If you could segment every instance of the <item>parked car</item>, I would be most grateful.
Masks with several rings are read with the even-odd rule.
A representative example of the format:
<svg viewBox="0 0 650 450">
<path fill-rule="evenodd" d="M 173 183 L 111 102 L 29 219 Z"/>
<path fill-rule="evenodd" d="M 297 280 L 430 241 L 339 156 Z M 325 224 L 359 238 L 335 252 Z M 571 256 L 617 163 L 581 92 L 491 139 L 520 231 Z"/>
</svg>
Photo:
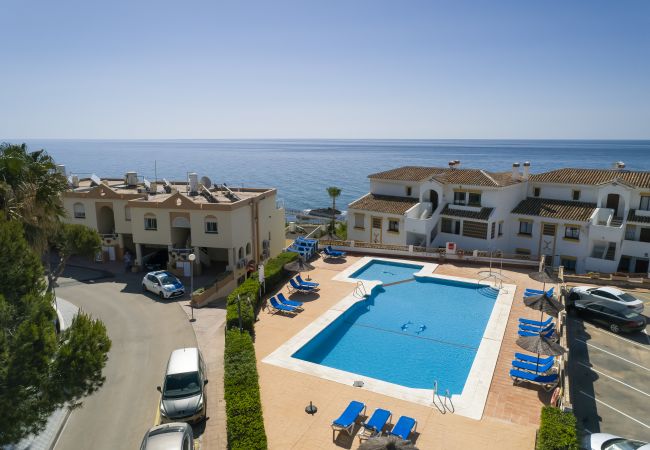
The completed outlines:
<svg viewBox="0 0 650 450">
<path fill-rule="evenodd" d="M 143 291 L 149 291 L 157 295 L 162 299 L 168 299 L 172 297 L 183 296 L 185 291 L 182 282 L 172 274 L 166 271 L 156 271 L 147 273 L 143 278 L 142 285 Z"/>
<path fill-rule="evenodd" d="M 194 441 L 192 428 L 187 423 L 179 422 L 174 422 L 161 425 L 155 426 L 145 433 L 140 450 L 193 450 L 194 446 Z"/>
<path fill-rule="evenodd" d="M 195 423 L 205 419 L 206 413 L 206 399 L 205 386 L 208 382 L 204 360 L 198 348 L 183 348 L 172 351 L 166 370 L 163 386 L 156 387 L 161 393 L 160 410 L 162 423 L 179 421 Z"/>
<path fill-rule="evenodd" d="M 645 329 L 646 325 L 646 318 L 627 307 L 613 302 L 592 301 L 588 300 L 576 301 L 574 306 L 577 314 L 588 321 L 603 325 L 609 328 L 609 330 L 615 333 L 640 331 Z"/>
<path fill-rule="evenodd" d="M 639 441 L 627 439 L 607 433 L 595 433 L 586 436 L 583 440 L 581 448 L 585 450 L 650 450 L 650 444 Z"/>
<path fill-rule="evenodd" d="M 638 313 L 642 313 L 644 308 L 643 301 L 621 290 L 614 287 L 595 287 L 579 286 L 571 289 L 569 299 L 573 301 L 586 300 L 592 301 L 597 300 L 610 303 L 622 305 Z"/>
</svg>

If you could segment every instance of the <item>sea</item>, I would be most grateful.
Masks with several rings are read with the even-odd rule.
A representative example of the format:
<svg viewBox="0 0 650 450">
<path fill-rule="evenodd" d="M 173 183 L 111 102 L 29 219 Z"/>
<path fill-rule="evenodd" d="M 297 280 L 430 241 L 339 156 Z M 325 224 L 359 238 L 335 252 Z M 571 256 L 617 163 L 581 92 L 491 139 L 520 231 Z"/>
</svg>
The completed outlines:
<svg viewBox="0 0 650 450">
<path fill-rule="evenodd" d="M 94 173 L 101 177 L 123 177 L 127 171 L 135 171 L 149 179 L 186 180 L 188 172 L 196 172 L 200 177 L 207 176 L 211 182 L 236 187 L 273 187 L 278 189 L 278 197 L 288 209 L 300 210 L 325 207 L 332 204 L 325 189 L 333 185 L 341 189 L 341 195 L 337 200 L 337 208 L 344 211 L 348 204 L 369 191 L 368 175 L 404 165 L 447 166 L 450 160 L 459 160 L 463 168 L 478 168 L 490 171 L 510 171 L 513 162 L 530 161 L 532 174 L 562 167 L 595 168 L 611 168 L 614 162 L 623 161 L 629 170 L 650 170 L 650 141 L 628 140 L 392 140 L 303 140 L 282 139 L 262 140 L 98 140 L 12 139 L 3 141 L 27 144 L 30 150 L 45 149 L 60 164 L 64 164 L 68 173 L 89 176 Z"/>
</svg>

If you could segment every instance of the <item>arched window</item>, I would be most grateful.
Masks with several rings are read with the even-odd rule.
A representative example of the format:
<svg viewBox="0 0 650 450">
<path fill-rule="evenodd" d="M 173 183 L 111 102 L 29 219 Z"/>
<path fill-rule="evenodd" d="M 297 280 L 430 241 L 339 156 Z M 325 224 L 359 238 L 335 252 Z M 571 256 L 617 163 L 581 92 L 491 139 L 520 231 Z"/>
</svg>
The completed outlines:
<svg viewBox="0 0 650 450">
<path fill-rule="evenodd" d="M 250 242 L 246 244 L 246 255 L 250 255 L 251 253 L 251 244 Z"/>
<path fill-rule="evenodd" d="M 205 233 L 214 234 L 218 234 L 218 227 L 217 218 L 213 216 L 210 215 L 205 217 Z"/>
<path fill-rule="evenodd" d="M 239 259 L 243 259 L 244 255 L 244 248 L 242 247 L 239 248 L 238 257 Z"/>
<path fill-rule="evenodd" d="M 81 219 L 85 219 L 86 215 L 85 214 L 85 206 L 81 203 L 75 203 L 73 207 L 74 211 L 74 217 L 77 218 Z"/>
<path fill-rule="evenodd" d="M 131 221 L 131 211 L 129 206 L 125 206 L 124 210 L 125 218 L 126 221 Z"/>
<path fill-rule="evenodd" d="M 146 213 L 144 219 L 144 226 L 145 230 L 157 230 L 157 219 L 155 215 L 151 213 Z"/>
</svg>

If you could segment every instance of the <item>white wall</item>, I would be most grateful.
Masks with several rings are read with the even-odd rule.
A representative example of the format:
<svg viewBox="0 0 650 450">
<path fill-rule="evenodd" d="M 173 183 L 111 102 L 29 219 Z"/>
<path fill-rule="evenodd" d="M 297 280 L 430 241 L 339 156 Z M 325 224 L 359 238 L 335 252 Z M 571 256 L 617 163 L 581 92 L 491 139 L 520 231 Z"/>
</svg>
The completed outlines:
<svg viewBox="0 0 650 450">
<path fill-rule="evenodd" d="M 420 186 L 418 182 L 408 182 L 384 180 L 370 180 L 370 192 L 379 195 L 387 195 L 392 196 L 407 197 L 407 187 L 412 187 L 412 194 L 408 197 L 419 198 L 420 192 Z"/>
</svg>

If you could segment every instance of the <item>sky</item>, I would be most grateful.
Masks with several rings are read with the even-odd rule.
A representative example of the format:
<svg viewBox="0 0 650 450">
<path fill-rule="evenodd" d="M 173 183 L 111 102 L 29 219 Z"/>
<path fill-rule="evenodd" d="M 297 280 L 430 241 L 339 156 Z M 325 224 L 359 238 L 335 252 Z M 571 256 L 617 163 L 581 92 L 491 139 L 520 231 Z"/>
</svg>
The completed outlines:
<svg viewBox="0 0 650 450">
<path fill-rule="evenodd" d="M 101 2 L 60 0 L 2 0 L 0 7 L 0 138 L 192 139 L 227 138 L 419 138 L 650 139 L 650 0 L 443 1 L 429 0 L 216 1 L 114 0 Z"/>
</svg>

